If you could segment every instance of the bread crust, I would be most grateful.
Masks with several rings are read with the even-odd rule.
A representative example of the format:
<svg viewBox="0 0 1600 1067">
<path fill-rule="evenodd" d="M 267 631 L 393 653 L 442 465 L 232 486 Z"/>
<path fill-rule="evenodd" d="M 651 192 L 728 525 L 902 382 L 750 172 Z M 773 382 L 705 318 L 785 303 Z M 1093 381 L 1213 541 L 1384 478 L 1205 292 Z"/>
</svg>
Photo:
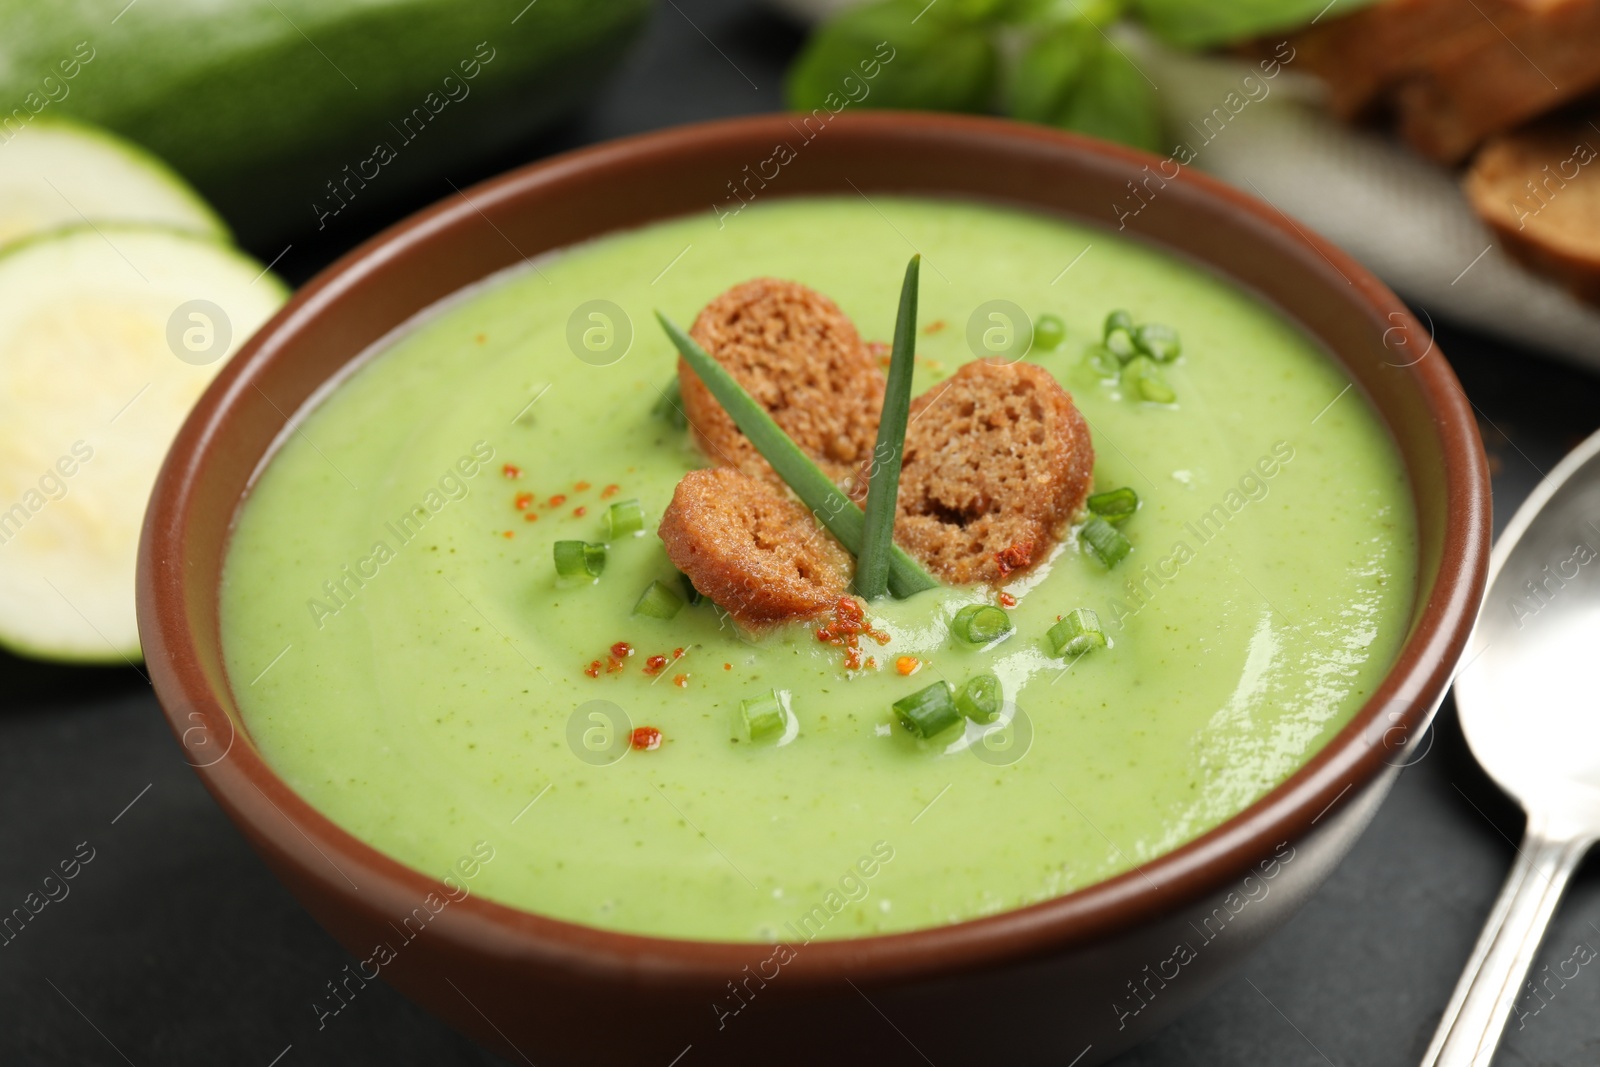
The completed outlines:
<svg viewBox="0 0 1600 1067">
<path fill-rule="evenodd" d="M 1462 182 L 1473 209 L 1492 227 L 1508 252 L 1537 272 L 1558 281 L 1584 301 L 1600 305 L 1600 136 L 1590 122 L 1600 125 L 1600 113 L 1559 122 L 1551 122 L 1491 140 L 1479 152 Z"/>
<path fill-rule="evenodd" d="M 1034 363 L 987 361 L 970 362 L 912 402 L 898 497 L 895 540 L 937 575 L 954 584 L 998 583 L 1041 562 L 1083 505 L 1091 484 L 1094 454 L 1088 426 L 1069 395 L 1048 371 Z M 857 480 L 856 499 L 864 500 L 869 471 L 865 466 Z"/>
<path fill-rule="evenodd" d="M 671 561 L 703 593 L 746 628 L 757 630 L 786 621 L 814 617 L 828 611 L 847 591 L 852 568 L 850 556 L 814 519 L 806 509 L 757 478 L 729 466 L 693 470 L 681 479 L 657 529 Z"/>
<path fill-rule="evenodd" d="M 698 315 L 689 333 L 770 413 L 776 422 L 837 484 L 847 481 L 874 446 L 885 386 L 884 372 L 848 317 L 827 297 L 797 282 L 759 277 L 733 287 L 711 301 Z M 684 410 L 699 445 L 714 462 L 735 467 L 778 487 L 785 485 L 681 357 L 678 370 Z"/>
</svg>

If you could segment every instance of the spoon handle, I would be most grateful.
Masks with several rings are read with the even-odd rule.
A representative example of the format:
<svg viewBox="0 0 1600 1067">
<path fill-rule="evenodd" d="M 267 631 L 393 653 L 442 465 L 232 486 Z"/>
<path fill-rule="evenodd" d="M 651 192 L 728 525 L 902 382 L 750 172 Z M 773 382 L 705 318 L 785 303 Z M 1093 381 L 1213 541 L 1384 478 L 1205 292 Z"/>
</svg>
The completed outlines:
<svg viewBox="0 0 1600 1067">
<path fill-rule="evenodd" d="M 1536 952 L 1568 880 L 1593 840 L 1590 833 L 1559 828 L 1530 815 L 1518 857 L 1473 951 L 1423 1061 L 1423 1067 L 1488 1067 Z"/>
</svg>

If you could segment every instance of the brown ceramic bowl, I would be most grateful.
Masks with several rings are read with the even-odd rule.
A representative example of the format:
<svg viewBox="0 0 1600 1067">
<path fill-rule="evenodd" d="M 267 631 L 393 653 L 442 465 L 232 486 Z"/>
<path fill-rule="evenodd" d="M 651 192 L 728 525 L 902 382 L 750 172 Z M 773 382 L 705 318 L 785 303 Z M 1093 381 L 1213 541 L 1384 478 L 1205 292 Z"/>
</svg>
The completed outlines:
<svg viewBox="0 0 1600 1067">
<path fill-rule="evenodd" d="M 1259 294 L 1293 318 L 1348 370 L 1392 432 L 1410 474 L 1421 546 L 1416 605 L 1400 658 L 1356 718 L 1295 775 L 1226 824 L 1134 871 L 1044 903 L 938 929 L 809 944 L 773 977 L 770 946 L 651 939 L 560 922 L 473 897 L 446 908 L 381 975 L 445 1021 L 511 1058 L 545 1063 L 668 1064 L 692 1046 L 682 1063 L 812 1063 L 838 1059 L 891 1063 L 1097 1063 L 1169 1021 L 1290 915 L 1354 842 L 1441 701 L 1484 589 L 1490 528 L 1487 470 L 1471 410 L 1450 368 L 1400 301 L 1355 262 L 1267 205 L 1187 169 L 1174 179 L 1149 156 L 1049 130 L 984 119 L 879 112 L 836 116 L 760 196 L 902 193 L 999 201 L 1075 218 L 1174 251 Z M 443 202 L 370 240 L 309 283 L 224 369 L 179 433 L 152 496 L 139 558 L 139 625 L 154 685 L 191 764 L 276 875 L 347 949 L 361 959 L 440 884 L 349 836 L 300 798 L 271 770 L 242 728 L 218 643 L 218 581 L 233 516 L 288 418 L 355 355 L 420 309 L 524 258 L 605 233 L 722 204 L 729 178 L 798 135 L 789 117 L 769 116 L 682 128 L 596 147 L 519 170 Z M 718 1021 L 733 982 L 750 1006 Z"/>
</svg>

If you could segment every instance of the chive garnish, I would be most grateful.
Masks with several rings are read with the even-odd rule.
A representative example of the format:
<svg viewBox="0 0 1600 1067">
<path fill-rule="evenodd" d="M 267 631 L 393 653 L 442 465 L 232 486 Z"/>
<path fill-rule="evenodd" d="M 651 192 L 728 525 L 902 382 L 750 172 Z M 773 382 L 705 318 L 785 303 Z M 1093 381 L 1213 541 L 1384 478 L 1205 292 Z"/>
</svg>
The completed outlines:
<svg viewBox="0 0 1600 1067">
<path fill-rule="evenodd" d="M 991 723 L 999 714 L 1003 701 L 1003 690 L 999 680 L 993 673 L 979 673 L 964 683 L 956 698 L 957 709 L 969 719 L 979 723 Z"/>
<path fill-rule="evenodd" d="M 754 446 L 824 526 L 852 553 L 859 554 L 863 542 L 864 512 L 849 500 L 721 365 L 659 310 L 656 315 L 676 348 Z M 892 546 L 888 584 L 891 593 L 900 599 L 938 586 L 938 582 L 898 546 Z"/>
<path fill-rule="evenodd" d="M 915 735 L 924 739 L 933 737 L 961 721 L 962 716 L 957 708 L 949 683 L 940 681 L 893 703 L 893 709 L 901 725 Z"/>
<path fill-rule="evenodd" d="M 749 740 L 759 740 L 782 732 L 786 724 L 786 712 L 777 691 L 773 690 L 760 697 L 743 700 L 740 706 L 740 715 L 744 736 Z"/>
<path fill-rule="evenodd" d="M 1035 322 L 1033 328 L 1033 336 L 1035 345 L 1040 348 L 1050 350 L 1057 348 L 1065 338 L 1066 330 L 1063 320 L 1055 314 L 1047 313 L 1040 316 Z"/>
<path fill-rule="evenodd" d="M 1090 609 L 1080 608 L 1070 612 L 1048 631 L 1047 635 L 1057 656 L 1080 656 L 1098 647 L 1106 647 L 1108 642 L 1099 622 L 1097 613 Z"/>
<path fill-rule="evenodd" d="M 1130 487 L 1124 487 L 1088 496 L 1086 504 L 1090 512 L 1115 525 L 1119 525 L 1135 513 L 1139 505 L 1139 499 L 1135 490 Z"/>
<path fill-rule="evenodd" d="M 662 581 L 654 580 L 642 593 L 632 610 L 634 616 L 643 616 L 663 620 L 670 620 L 683 608 L 684 600 Z"/>
<path fill-rule="evenodd" d="M 1147 323 L 1140 326 L 1134 331 L 1133 340 L 1140 351 L 1161 362 L 1172 362 L 1181 352 L 1181 341 L 1176 331 L 1169 326 L 1159 323 Z"/>
<path fill-rule="evenodd" d="M 1139 354 L 1132 331 L 1119 327 L 1108 332 L 1104 340 L 1104 347 L 1118 358 L 1121 363 L 1126 363 Z"/>
<path fill-rule="evenodd" d="M 1121 329 L 1131 333 L 1134 328 L 1134 321 L 1130 313 L 1125 310 L 1118 309 L 1109 313 L 1104 322 L 1102 337 L 1108 337 L 1114 329 Z"/>
<path fill-rule="evenodd" d="M 606 518 L 609 537 L 614 540 L 629 534 L 641 534 L 645 525 L 641 502 L 637 499 L 630 499 L 612 504 L 607 511 Z"/>
<path fill-rule="evenodd" d="M 562 540 L 554 543 L 553 554 L 558 579 L 564 584 L 579 584 L 591 582 L 598 578 L 604 570 L 606 559 L 606 546 L 598 544 L 591 544 L 575 540 Z"/>
<path fill-rule="evenodd" d="M 896 321 L 890 364 L 871 469 L 861 545 L 855 576 L 856 593 L 868 601 L 882 596 L 888 589 L 891 551 L 911 392 L 917 313 L 920 255 L 914 255 L 907 264 Z"/>
<path fill-rule="evenodd" d="M 1094 516 L 1080 528 L 1080 538 L 1106 567 L 1112 567 L 1129 553 L 1132 546 L 1128 539 L 1107 520 L 1098 516 Z"/>
<path fill-rule="evenodd" d="M 1175 402 L 1176 394 L 1165 381 L 1156 362 L 1149 355 L 1139 354 L 1130 360 L 1123 369 L 1122 380 L 1124 386 L 1144 400 L 1156 403 L 1167 404 Z"/>
<path fill-rule="evenodd" d="M 676 429 L 681 430 L 687 428 L 688 423 L 686 415 L 682 408 L 681 384 L 676 374 L 661 391 L 652 411 L 655 416 L 666 421 Z"/>
<path fill-rule="evenodd" d="M 1009 616 L 1003 609 L 990 605 L 977 604 L 961 607 L 952 620 L 950 629 L 955 636 L 969 643 L 977 645 L 987 644 L 1012 632 L 1014 628 Z"/>
</svg>

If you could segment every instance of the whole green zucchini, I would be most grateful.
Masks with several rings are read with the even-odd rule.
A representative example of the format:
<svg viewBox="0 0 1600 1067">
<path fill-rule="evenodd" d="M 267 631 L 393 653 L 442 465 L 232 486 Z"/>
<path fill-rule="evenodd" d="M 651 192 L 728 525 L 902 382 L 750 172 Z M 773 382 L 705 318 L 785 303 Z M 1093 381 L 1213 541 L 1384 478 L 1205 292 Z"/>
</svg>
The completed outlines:
<svg viewBox="0 0 1600 1067">
<path fill-rule="evenodd" d="M 108 127 L 147 147 L 192 181 L 222 212 L 246 244 L 331 226 L 358 202 L 394 199 L 435 182 L 447 194 L 444 178 L 506 150 L 570 110 L 616 62 L 649 13 L 648 0 L 135 0 L 0 0 L 0 150 L 40 115 L 72 116 Z"/>
</svg>

